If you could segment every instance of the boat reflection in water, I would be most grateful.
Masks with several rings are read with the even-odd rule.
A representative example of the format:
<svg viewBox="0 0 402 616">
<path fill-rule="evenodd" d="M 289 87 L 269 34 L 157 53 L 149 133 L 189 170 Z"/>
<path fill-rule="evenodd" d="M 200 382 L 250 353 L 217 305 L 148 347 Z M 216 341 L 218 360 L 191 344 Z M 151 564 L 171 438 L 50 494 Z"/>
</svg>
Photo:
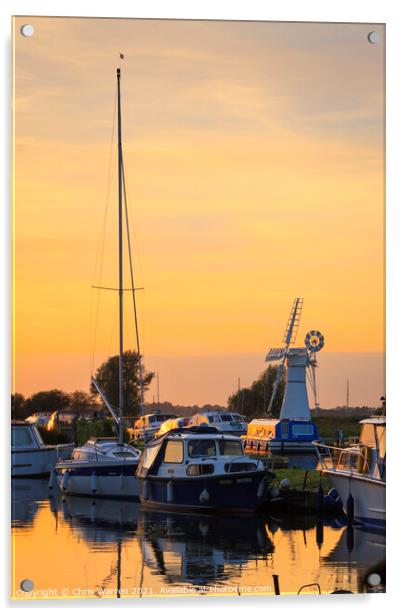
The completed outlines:
<svg viewBox="0 0 402 616">
<path fill-rule="evenodd" d="M 35 590 L 54 588 L 60 594 L 69 588 L 68 597 L 93 598 L 165 596 L 193 594 L 228 595 L 247 594 L 274 595 L 273 575 L 278 575 L 281 594 L 296 593 L 304 585 L 304 592 L 318 592 L 310 583 L 319 584 L 322 594 L 337 591 L 366 592 L 370 568 L 383 559 L 385 537 L 344 526 L 344 521 L 326 520 L 319 522 L 315 516 L 270 518 L 259 515 L 237 516 L 167 512 L 144 509 L 137 502 L 62 495 L 56 489 L 48 499 L 47 480 L 16 479 L 12 485 L 13 507 L 12 543 L 14 559 L 12 571 L 13 596 L 19 598 L 21 580 L 34 576 Z"/>
<path fill-rule="evenodd" d="M 201 587 L 214 585 L 238 576 L 242 566 L 253 560 L 265 559 L 273 552 L 274 548 L 267 531 L 267 527 L 263 518 L 251 516 L 239 517 L 225 517 L 205 515 L 191 515 L 175 513 L 160 513 L 141 510 L 139 528 L 145 563 L 150 569 L 163 576 L 166 584 L 188 584 Z"/>
<path fill-rule="evenodd" d="M 61 501 L 61 509 L 64 521 L 70 524 L 83 539 L 92 545 L 104 542 L 111 543 L 118 539 L 128 539 L 134 536 L 137 530 L 139 503 L 128 500 L 93 499 L 75 496 L 64 496 Z"/>
<path fill-rule="evenodd" d="M 33 527 L 37 514 L 41 507 L 47 506 L 48 502 L 48 478 L 20 478 L 13 478 L 11 482 L 11 489 L 12 501 L 11 514 L 12 524 L 14 528 L 18 528 Z"/>
</svg>

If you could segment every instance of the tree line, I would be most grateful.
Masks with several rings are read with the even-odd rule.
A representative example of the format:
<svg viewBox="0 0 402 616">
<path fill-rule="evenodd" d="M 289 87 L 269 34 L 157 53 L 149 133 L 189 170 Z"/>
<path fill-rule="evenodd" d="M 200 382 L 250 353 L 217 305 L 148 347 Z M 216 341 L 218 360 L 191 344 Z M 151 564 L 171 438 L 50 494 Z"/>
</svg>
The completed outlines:
<svg viewBox="0 0 402 616">
<path fill-rule="evenodd" d="M 94 385 L 90 383 L 89 392 L 78 390 L 68 393 L 59 389 L 46 390 L 37 392 L 26 398 L 21 394 L 17 392 L 11 396 L 12 419 L 24 419 L 35 412 L 46 413 L 67 410 L 77 413 L 97 413 L 103 409 L 103 404 Z M 123 413 L 127 416 L 138 416 L 140 412 L 141 395 L 140 378 L 140 360 L 142 369 L 144 391 L 148 390 L 155 373 L 146 370 L 144 365 L 136 352 L 129 350 L 123 354 L 123 374 L 124 406 Z M 111 405 L 118 409 L 119 403 L 119 387 L 118 383 L 119 365 L 119 356 L 115 355 L 109 358 L 98 367 L 95 374 L 95 378 Z"/>
<path fill-rule="evenodd" d="M 273 388 L 277 373 L 277 368 L 270 364 L 251 385 L 250 387 L 240 389 L 228 397 L 228 409 L 246 416 L 249 419 L 265 416 L 273 392 Z M 274 417 L 279 417 L 286 384 L 286 371 L 284 371 L 280 380 L 275 399 L 272 407 L 271 414 Z"/>
<path fill-rule="evenodd" d="M 81 390 L 68 393 L 59 389 L 55 389 L 37 392 L 26 398 L 20 393 L 12 394 L 12 419 L 24 419 L 35 412 L 48 413 L 59 411 L 68 410 L 78 414 L 89 413 L 100 413 L 104 407 L 102 402 L 94 385 L 90 382 L 89 393 Z M 249 387 L 240 389 L 229 396 L 227 403 L 228 410 L 244 415 L 249 419 L 265 415 L 272 393 L 277 371 L 276 367 L 269 365 Z M 148 389 L 155 375 L 153 371 L 147 371 L 141 359 L 135 351 L 128 350 L 123 355 L 123 363 L 124 415 L 135 417 L 140 414 L 141 395 L 140 378 L 140 360 L 141 362 L 144 393 Z M 119 388 L 118 384 L 119 366 L 119 355 L 111 356 L 101 364 L 96 371 L 95 378 L 111 405 L 117 409 L 119 405 Z M 286 383 L 286 374 L 284 371 L 272 409 L 272 414 L 275 418 L 279 415 Z"/>
</svg>

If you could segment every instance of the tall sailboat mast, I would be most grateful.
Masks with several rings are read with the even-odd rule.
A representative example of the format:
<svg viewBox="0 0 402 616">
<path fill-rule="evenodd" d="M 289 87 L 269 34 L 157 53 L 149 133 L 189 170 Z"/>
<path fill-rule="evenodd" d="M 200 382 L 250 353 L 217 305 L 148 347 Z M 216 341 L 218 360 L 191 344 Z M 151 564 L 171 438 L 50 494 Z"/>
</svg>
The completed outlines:
<svg viewBox="0 0 402 616">
<path fill-rule="evenodd" d="M 121 109 L 120 86 L 120 68 L 117 68 L 117 85 L 118 119 L 118 203 L 119 209 L 118 224 L 119 246 L 119 444 L 123 444 L 124 438 L 124 428 L 123 424 L 124 408 L 123 362 L 123 355 L 124 351 L 123 344 L 123 259 L 122 255 L 123 241 L 123 209 L 122 202 L 123 198 L 122 181 L 122 151 L 121 128 Z"/>
</svg>

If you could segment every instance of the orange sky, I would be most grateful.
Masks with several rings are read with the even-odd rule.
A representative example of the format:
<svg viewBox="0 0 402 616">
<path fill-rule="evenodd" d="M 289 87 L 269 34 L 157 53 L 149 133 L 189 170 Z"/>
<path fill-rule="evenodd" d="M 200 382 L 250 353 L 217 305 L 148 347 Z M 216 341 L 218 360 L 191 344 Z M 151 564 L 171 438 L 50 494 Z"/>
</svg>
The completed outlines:
<svg viewBox="0 0 402 616">
<path fill-rule="evenodd" d="M 107 200 L 102 285 L 117 285 L 116 152 L 113 146 L 109 194 L 107 189 L 115 95 L 115 71 L 120 50 L 125 54 L 122 69 L 124 153 L 131 217 L 135 224 L 137 285 L 146 287 L 139 297 L 142 349 L 147 367 L 160 370 L 165 398 L 184 403 L 224 402 L 241 376 L 244 386 L 264 369 L 263 359 L 269 346 L 279 346 L 293 298 L 300 294 L 305 300 L 299 343 L 311 327 L 324 332 L 327 344 L 322 354 L 321 405 L 343 404 L 345 376 L 353 374 L 355 403 L 374 404 L 383 392 L 384 309 L 383 37 L 383 26 L 374 27 L 382 35 L 379 45 L 367 43 L 368 25 L 207 22 L 44 18 L 28 18 L 36 30 L 32 39 L 19 36 L 19 26 L 28 19 L 15 19 L 15 389 L 26 394 L 45 387 L 87 388 L 91 366 L 117 350 L 116 295 L 102 292 L 96 338 L 94 343 L 96 293 L 90 285 L 99 282 L 99 249 Z M 134 346 L 134 332 L 127 306 L 127 346 Z M 193 400 L 185 382 L 195 384 Z"/>
</svg>

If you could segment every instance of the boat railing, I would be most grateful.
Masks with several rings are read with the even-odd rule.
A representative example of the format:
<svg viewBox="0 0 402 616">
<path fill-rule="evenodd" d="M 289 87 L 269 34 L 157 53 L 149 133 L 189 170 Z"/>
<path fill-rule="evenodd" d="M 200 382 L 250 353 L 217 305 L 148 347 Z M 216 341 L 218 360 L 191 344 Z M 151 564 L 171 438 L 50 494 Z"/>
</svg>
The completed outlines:
<svg viewBox="0 0 402 616">
<path fill-rule="evenodd" d="M 336 470 L 349 471 L 356 474 L 370 474 L 370 466 L 366 456 L 362 450 L 358 446 L 343 448 L 329 445 L 317 441 L 313 441 L 313 445 L 315 446 L 321 469 L 326 470 Z"/>
</svg>

